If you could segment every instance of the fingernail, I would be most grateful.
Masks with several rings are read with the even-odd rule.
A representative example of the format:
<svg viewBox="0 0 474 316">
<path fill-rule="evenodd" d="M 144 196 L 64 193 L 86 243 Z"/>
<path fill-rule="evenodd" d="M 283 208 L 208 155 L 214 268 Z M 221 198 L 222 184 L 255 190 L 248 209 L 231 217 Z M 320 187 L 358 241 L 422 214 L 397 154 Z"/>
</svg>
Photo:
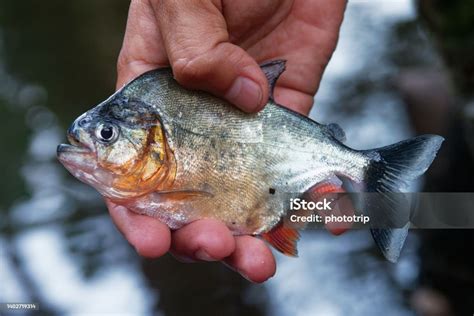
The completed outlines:
<svg viewBox="0 0 474 316">
<path fill-rule="evenodd" d="M 252 283 L 256 283 L 250 279 L 245 273 L 240 270 L 235 268 L 231 265 L 224 261 L 221 262 L 228 268 L 233 271 L 238 273 L 244 278 L 248 281 Z"/>
<path fill-rule="evenodd" d="M 216 261 L 218 260 L 214 258 L 209 255 L 205 250 L 201 249 L 194 253 L 194 255 L 197 259 L 205 261 Z"/>
<path fill-rule="evenodd" d="M 244 278 L 248 281 L 252 283 L 257 283 L 253 281 L 246 275 L 246 274 L 239 270 L 237 272 Z"/>
<path fill-rule="evenodd" d="M 237 272 L 230 264 L 223 260 L 224 261 L 221 261 L 223 265 L 235 272 Z"/>
<path fill-rule="evenodd" d="M 229 90 L 225 96 L 226 99 L 243 110 L 247 112 L 252 112 L 256 111 L 261 108 L 262 96 L 262 91 L 260 87 L 257 83 L 250 79 L 245 77 L 238 77 L 234 82 Z"/>
</svg>

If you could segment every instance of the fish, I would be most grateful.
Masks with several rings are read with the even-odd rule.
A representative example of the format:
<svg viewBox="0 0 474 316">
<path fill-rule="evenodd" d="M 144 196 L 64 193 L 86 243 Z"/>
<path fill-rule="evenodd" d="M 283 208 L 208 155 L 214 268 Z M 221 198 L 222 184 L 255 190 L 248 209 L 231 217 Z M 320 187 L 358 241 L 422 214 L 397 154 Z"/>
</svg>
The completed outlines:
<svg viewBox="0 0 474 316">
<path fill-rule="evenodd" d="M 345 135 L 341 127 L 335 124 L 321 124 L 275 102 L 273 92 L 276 82 L 285 69 L 285 60 L 274 60 L 262 64 L 261 68 L 267 77 L 271 94 L 263 111 L 251 114 L 242 112 L 226 101 L 205 92 L 185 89 L 177 83 L 170 68 L 161 68 L 144 73 L 124 86 L 107 99 L 77 118 L 67 130 L 68 144 L 60 144 L 57 149 L 58 159 L 73 176 L 94 188 L 106 198 L 135 212 L 156 218 L 174 230 L 201 218 L 212 218 L 222 221 L 234 235 L 259 235 L 276 249 L 289 256 L 297 256 L 298 229 L 282 224 L 282 219 L 288 212 L 288 199 L 299 197 L 309 190 L 343 192 L 342 187 L 327 179 L 339 179 L 361 186 L 364 192 L 376 192 L 386 197 L 383 211 L 378 203 L 367 203 L 364 207 L 375 212 L 397 213 L 397 205 L 387 194 L 401 191 L 408 182 L 422 175 L 432 163 L 444 139 L 437 135 L 422 135 L 389 146 L 367 150 L 356 150 L 344 145 Z M 389 261 L 396 262 L 408 233 L 408 223 L 402 227 L 372 228 L 371 232 L 377 246 Z"/>
</svg>

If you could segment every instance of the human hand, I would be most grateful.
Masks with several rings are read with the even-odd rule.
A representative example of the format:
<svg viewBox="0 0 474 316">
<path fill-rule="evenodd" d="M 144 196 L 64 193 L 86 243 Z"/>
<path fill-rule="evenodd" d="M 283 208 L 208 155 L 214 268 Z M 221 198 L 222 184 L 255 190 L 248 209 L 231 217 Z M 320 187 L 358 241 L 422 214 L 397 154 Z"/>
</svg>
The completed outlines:
<svg viewBox="0 0 474 316">
<path fill-rule="evenodd" d="M 323 72 L 335 48 L 346 2 L 345 0 L 318 0 L 308 1 L 300 0 L 226 1 L 196 0 L 180 1 L 132 0 L 122 49 L 118 61 L 118 72 L 117 87 L 121 86 L 142 73 L 152 69 L 171 65 L 176 80 L 185 87 L 204 90 L 226 99 L 241 109 L 248 112 L 258 111 L 266 104 L 269 94 L 267 81 L 258 64 L 264 61 L 279 59 L 287 59 L 287 69 L 277 82 L 274 95 L 277 102 L 304 114 L 309 112 Z M 256 282 L 263 282 L 275 273 L 275 260 L 270 250 L 262 240 L 249 236 L 233 236 L 225 225 L 215 220 L 205 219 L 194 222 L 172 233 L 167 226 L 152 218 L 133 213 L 108 201 L 108 205 L 111 216 L 119 229 L 140 254 L 147 257 L 158 257 L 170 250 L 179 259 L 186 261 L 202 260 L 211 261 L 222 260 L 249 280 Z"/>
</svg>

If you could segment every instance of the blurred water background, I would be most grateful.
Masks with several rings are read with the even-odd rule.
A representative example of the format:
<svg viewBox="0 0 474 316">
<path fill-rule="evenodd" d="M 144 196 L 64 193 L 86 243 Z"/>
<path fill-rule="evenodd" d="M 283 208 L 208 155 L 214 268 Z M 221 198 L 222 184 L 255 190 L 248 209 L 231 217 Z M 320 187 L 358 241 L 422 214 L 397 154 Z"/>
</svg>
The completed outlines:
<svg viewBox="0 0 474 316">
<path fill-rule="evenodd" d="M 299 246 L 301 258 L 293 259 L 277 254 L 278 268 L 277 275 L 263 285 L 251 284 L 220 264 L 181 264 L 169 256 L 156 260 L 140 259 L 114 227 L 98 194 L 69 175 L 55 159 L 56 145 L 64 140 L 66 128 L 74 118 L 111 94 L 114 89 L 116 59 L 120 48 L 129 1 L 108 0 L 50 1 L 1 1 L 0 6 L 0 127 L 2 179 L 0 194 L 0 302 L 38 302 L 44 315 L 188 315 L 192 313 L 216 315 L 455 315 L 466 312 L 473 314 L 474 276 L 472 267 L 473 237 L 472 231 L 411 233 L 399 264 L 393 265 L 383 260 L 377 252 L 367 231 L 353 231 L 336 238 L 324 231 L 306 231 Z M 322 81 L 311 116 L 324 123 L 336 122 L 346 130 L 348 146 L 361 149 L 386 145 L 420 133 L 436 133 L 452 137 L 454 145 L 444 151 L 428 176 L 414 185 L 421 190 L 472 191 L 474 185 L 471 141 L 474 112 L 472 77 L 474 63 L 469 54 L 474 52 L 472 2 L 453 1 L 448 5 L 433 1 L 390 0 L 386 1 L 349 1 L 339 43 Z"/>
</svg>

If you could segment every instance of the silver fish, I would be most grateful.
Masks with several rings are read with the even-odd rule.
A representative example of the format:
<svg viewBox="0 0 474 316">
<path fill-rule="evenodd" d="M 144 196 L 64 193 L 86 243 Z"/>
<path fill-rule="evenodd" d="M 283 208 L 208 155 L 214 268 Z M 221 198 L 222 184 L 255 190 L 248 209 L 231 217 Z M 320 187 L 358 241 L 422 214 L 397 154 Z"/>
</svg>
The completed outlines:
<svg viewBox="0 0 474 316">
<path fill-rule="evenodd" d="M 275 103 L 272 97 L 261 112 L 254 114 L 243 113 L 225 101 L 204 92 L 186 90 L 175 81 L 169 68 L 150 71 L 141 75 L 100 104 L 82 115 L 73 123 L 68 132 L 69 145 L 63 144 L 58 147 L 58 159 L 75 177 L 97 189 L 102 195 L 138 213 L 155 217 L 175 229 L 200 218 L 213 218 L 223 221 L 234 234 L 261 235 L 276 248 L 286 254 L 295 255 L 298 236 L 291 228 L 282 227 L 281 220 L 288 212 L 289 198 L 298 197 L 313 187 L 335 177 L 361 185 L 364 191 L 381 193 L 399 192 L 403 184 L 423 174 L 431 164 L 443 140 L 441 136 L 431 135 L 420 136 L 386 147 L 361 151 L 352 149 L 343 144 L 344 132 L 335 124 L 323 125 Z M 394 261 L 398 258 L 408 231 L 408 224 L 400 228 L 372 228 L 372 234 L 376 243 L 388 260 Z M 276 81 L 285 68 L 285 61 L 272 61 L 261 66 L 268 79 L 272 92 Z M 397 213 L 397 203 L 385 203 L 386 214 Z M 367 211 L 379 211 L 380 205 L 365 203 Z"/>
</svg>

